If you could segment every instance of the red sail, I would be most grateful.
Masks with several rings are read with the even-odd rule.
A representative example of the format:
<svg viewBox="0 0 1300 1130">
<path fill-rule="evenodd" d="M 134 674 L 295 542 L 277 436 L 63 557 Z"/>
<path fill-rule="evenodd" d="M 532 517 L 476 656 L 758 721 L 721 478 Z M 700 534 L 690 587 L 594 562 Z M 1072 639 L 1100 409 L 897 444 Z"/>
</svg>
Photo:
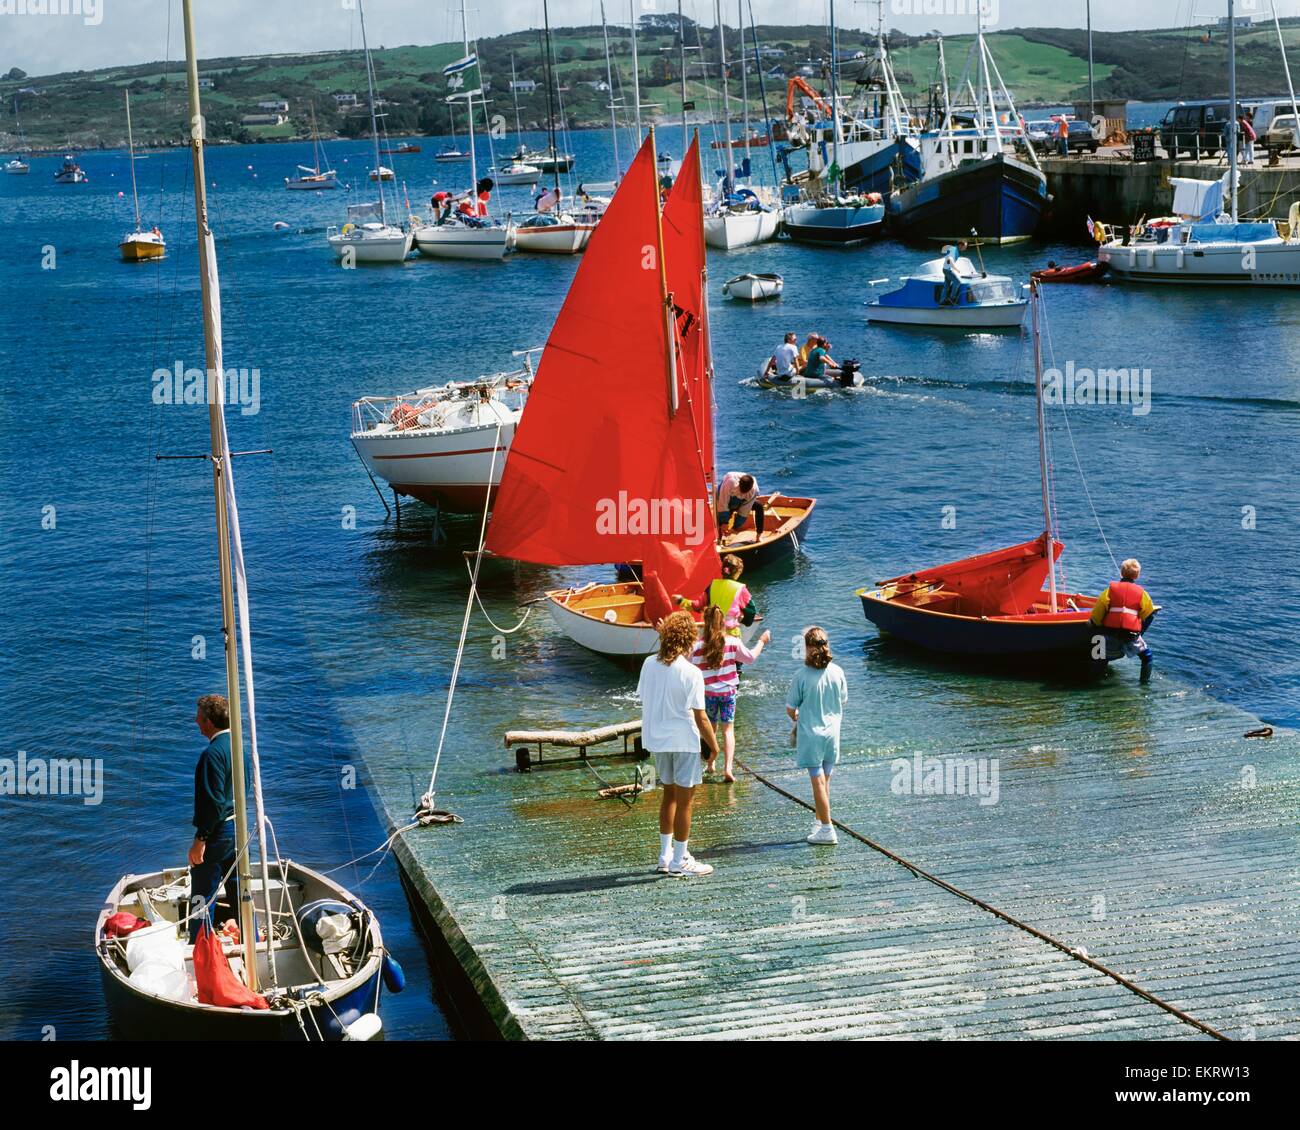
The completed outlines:
<svg viewBox="0 0 1300 1130">
<path fill-rule="evenodd" d="M 957 593 L 960 598 L 959 614 L 970 616 L 994 616 L 1017 615 L 1027 612 L 1039 598 L 1048 574 L 1048 565 L 1044 538 L 1041 536 L 1033 541 L 954 562 L 917 571 L 882 583 L 925 589 L 942 587 L 943 591 Z M 1058 539 L 1054 544 L 1054 557 L 1059 558 L 1064 546 Z"/>
<path fill-rule="evenodd" d="M 505 465 L 486 545 L 496 555 L 554 565 L 645 561 L 668 592 L 692 592 L 700 577 L 718 575 L 712 518 L 690 411 L 670 412 L 669 361 L 658 245 L 658 187 L 652 138 L 647 139 L 592 237 L 549 338 Z M 681 359 L 672 368 L 684 410 L 685 398 Z"/>
<path fill-rule="evenodd" d="M 684 372 L 699 444 L 700 457 L 706 481 L 715 485 L 713 407 L 704 273 L 706 260 L 703 226 L 703 201 L 697 133 L 689 148 L 663 208 L 663 227 L 668 288 L 676 309 Z"/>
</svg>

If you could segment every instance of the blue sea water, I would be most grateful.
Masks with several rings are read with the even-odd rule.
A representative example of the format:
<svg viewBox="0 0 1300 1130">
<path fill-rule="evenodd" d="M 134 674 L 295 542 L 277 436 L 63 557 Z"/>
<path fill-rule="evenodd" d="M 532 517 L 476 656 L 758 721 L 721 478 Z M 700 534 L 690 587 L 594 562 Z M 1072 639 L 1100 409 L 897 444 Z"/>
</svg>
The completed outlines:
<svg viewBox="0 0 1300 1130">
<path fill-rule="evenodd" d="M 86 153 L 87 186 L 54 186 L 55 159 L 35 159 L 30 177 L 0 177 L 5 252 L 0 259 L 0 546 L 6 643 L 0 654 L 0 756 L 103 758 L 104 802 L 4 796 L 0 849 L 9 967 L 0 992 L 0 1037 L 107 1035 L 91 939 L 99 903 L 119 874 L 182 860 L 189 838 L 191 773 L 201 742 L 192 722 L 194 697 L 223 684 L 209 466 L 201 459 L 158 461 L 156 455 L 201 455 L 208 446 L 205 408 L 153 403 L 155 369 L 204 364 L 187 152 L 150 153 L 139 167 L 146 220 L 163 224 L 169 256 L 158 264 L 121 264 L 115 245 L 131 221 L 126 156 Z M 287 193 L 281 185 L 310 146 L 248 146 L 208 150 L 210 201 L 221 271 L 227 366 L 258 370 L 258 412 L 228 414 L 234 448 L 271 451 L 236 463 L 253 607 L 260 731 L 270 812 L 284 853 L 320 869 L 346 863 L 384 840 L 364 787 L 346 787 L 369 751 L 396 748 L 417 797 L 431 766 L 467 588 L 461 550 L 476 541 L 472 522 L 448 523 L 449 546 L 435 545 L 429 511 L 408 503 L 400 528 L 385 514 L 347 440 L 351 400 L 510 367 L 510 351 L 543 344 L 579 260 L 517 256 L 501 265 L 417 261 L 395 268 L 340 270 L 323 239 L 355 193 Z M 826 625 L 855 686 L 870 674 L 863 711 L 937 694 L 1010 737 L 1041 722 L 1038 686 L 948 672 L 881 653 L 852 592 L 870 580 L 1028 539 L 1042 530 L 1029 346 L 1021 334 L 938 334 L 867 326 L 863 308 L 875 280 L 909 272 L 927 253 L 888 241 L 848 252 L 774 244 L 710 256 L 720 469 L 752 469 L 764 488 L 820 498 L 805 556 L 753 584 L 769 620 L 792 633 L 813 619 Z M 1279 724 L 1300 724 L 1297 441 L 1300 437 L 1300 306 L 1294 293 L 1152 290 L 1115 285 L 1048 289 L 1049 364 L 1150 370 L 1151 406 L 1077 404 L 1049 414 L 1066 587 L 1095 592 L 1113 575 L 1113 557 L 1138 556 L 1163 611 L 1151 638 L 1160 665 L 1152 693 L 1204 692 Z M 628 678 L 559 639 L 539 614 L 528 624 L 504 673 L 467 664 L 456 706 L 457 755 L 503 766 L 499 730 L 527 702 L 580 701 L 592 685 L 626 695 Z M 368 859 L 339 874 L 376 909 L 410 982 L 384 1009 L 390 1038 L 445 1038 L 450 1031 L 391 859 Z M 857 357 L 869 381 L 865 390 L 795 399 L 747 383 L 785 331 L 826 333 L 838 358 Z M 498 622 L 550 583 L 583 571 L 492 571 L 484 597 Z M 1036 244 L 983 251 L 988 269 L 1024 280 L 1033 266 L 1086 259 L 1088 247 Z M 435 164 L 436 138 L 419 155 L 392 158 L 416 206 L 436 180 L 462 188 L 466 167 Z M 721 299 L 720 282 L 743 271 L 781 271 L 786 296 L 754 307 Z M 604 181 L 615 171 L 605 134 L 574 136 L 581 176 Z M 328 147 L 343 177 L 359 182 L 368 151 L 360 141 Z M 505 206 L 526 208 L 527 189 L 502 189 Z M 663 130 L 663 147 L 680 154 L 680 131 Z M 1121 666 L 1108 679 L 1127 688 L 1136 673 Z"/>
</svg>

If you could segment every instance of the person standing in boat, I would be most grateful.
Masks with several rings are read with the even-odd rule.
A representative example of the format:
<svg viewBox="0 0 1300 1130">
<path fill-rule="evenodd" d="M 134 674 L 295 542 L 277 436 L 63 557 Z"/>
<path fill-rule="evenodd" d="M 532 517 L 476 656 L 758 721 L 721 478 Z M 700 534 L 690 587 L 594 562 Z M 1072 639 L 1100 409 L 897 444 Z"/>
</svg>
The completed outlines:
<svg viewBox="0 0 1300 1130">
<path fill-rule="evenodd" d="M 848 700 L 847 682 L 842 669 L 834 663 L 827 633 L 822 627 L 812 626 L 804 632 L 804 665 L 792 682 L 787 700 L 787 712 L 794 723 L 797 764 L 809 772 L 814 800 L 815 820 L 807 841 L 812 844 L 836 844 L 837 838 L 830 811 L 829 781 L 840 754 L 840 733 L 844 709 Z"/>
<path fill-rule="evenodd" d="M 193 820 L 195 835 L 188 853 L 191 887 L 190 941 L 195 941 L 204 922 L 215 918 L 215 906 L 225 875 L 225 892 L 233 914 L 237 918 L 239 909 L 239 877 L 234 868 L 236 857 L 229 707 L 227 697 L 210 693 L 198 699 L 195 723 L 208 742 L 195 767 Z"/>
<path fill-rule="evenodd" d="M 1110 584 L 1099 596 L 1090 617 L 1092 623 L 1106 630 L 1120 643 L 1126 656 L 1136 656 L 1141 660 L 1143 678 L 1148 677 L 1154 656 L 1141 634 L 1155 611 L 1154 603 L 1144 588 L 1137 583 L 1141 570 L 1140 562 L 1130 557 L 1120 565 L 1121 580 Z"/>
<path fill-rule="evenodd" d="M 716 508 L 720 540 L 725 546 L 728 536 L 745 523 L 752 512 L 754 517 L 755 541 L 761 540 L 765 526 L 765 511 L 762 503 L 758 501 L 759 490 L 756 479 L 749 473 L 733 471 L 725 474 L 717 487 Z"/>
<path fill-rule="evenodd" d="M 690 658 L 692 663 L 701 670 L 705 685 L 705 708 L 708 719 L 715 729 L 721 731 L 724 757 L 724 780 L 729 783 L 734 782 L 734 760 L 735 750 L 734 721 L 739 682 L 739 665 L 754 663 L 770 640 L 770 632 L 764 631 L 752 651 L 737 636 L 727 635 L 723 610 L 718 605 L 710 605 L 704 612 L 702 636 L 695 642 Z M 713 773 L 715 769 L 717 750 L 708 761 L 705 772 Z"/>
<path fill-rule="evenodd" d="M 694 878 L 711 874 L 713 867 L 697 860 L 688 852 L 694 792 L 702 780 L 701 739 L 706 743 L 714 760 L 718 754 L 716 735 L 706 713 L 704 675 L 688 659 L 697 639 L 696 623 L 690 614 L 680 610 L 658 622 L 659 652 L 644 659 L 637 690 L 642 705 L 641 736 L 643 748 L 653 756 L 662 791 L 659 819 L 660 843 L 657 872 Z"/>
<path fill-rule="evenodd" d="M 732 636 L 740 636 L 740 627 L 751 625 L 758 614 L 750 592 L 740 579 L 744 569 L 743 561 L 736 554 L 728 554 L 722 558 L 723 576 L 712 581 L 702 596 L 694 601 L 684 597 L 677 598 L 684 609 L 699 612 L 715 607 L 722 609 L 726 633 Z"/>
</svg>

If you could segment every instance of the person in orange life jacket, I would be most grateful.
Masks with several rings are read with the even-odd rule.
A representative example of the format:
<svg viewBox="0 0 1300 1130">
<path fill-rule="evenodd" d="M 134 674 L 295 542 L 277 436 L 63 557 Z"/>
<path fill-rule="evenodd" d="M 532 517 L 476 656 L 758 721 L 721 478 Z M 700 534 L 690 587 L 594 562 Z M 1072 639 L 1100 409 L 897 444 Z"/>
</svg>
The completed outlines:
<svg viewBox="0 0 1300 1130">
<path fill-rule="evenodd" d="M 720 541 L 725 545 L 728 536 L 744 523 L 752 511 L 754 520 L 756 540 L 761 539 L 765 526 L 765 511 L 762 503 L 758 501 L 758 486 L 755 478 L 750 474 L 732 471 L 724 475 L 717 488 L 716 507 Z"/>
<path fill-rule="evenodd" d="M 1139 561 L 1129 558 L 1120 565 L 1121 580 L 1110 584 L 1100 595 L 1091 614 L 1091 622 L 1114 634 L 1121 641 L 1126 656 L 1138 655 L 1145 671 L 1153 661 L 1153 655 L 1141 634 L 1155 609 L 1153 601 L 1144 588 L 1137 583 L 1142 568 Z"/>
<path fill-rule="evenodd" d="M 236 843 L 232 821 L 234 813 L 229 708 L 227 698 L 211 693 L 198 699 L 195 723 L 209 743 L 199 758 L 194 774 L 194 839 L 188 853 L 191 893 L 189 931 L 191 944 L 195 941 L 204 922 L 213 919 L 215 925 L 216 900 L 224 883 L 230 907 L 236 918 L 239 912 L 239 876 L 235 869 Z"/>
<path fill-rule="evenodd" d="M 1069 157 L 1069 123 L 1063 115 L 1058 118 L 1057 132 L 1060 155 L 1065 157 Z"/>
<path fill-rule="evenodd" d="M 722 557 L 723 576 L 712 581 L 702 597 L 693 601 L 679 596 L 680 607 L 699 612 L 713 605 L 722 609 L 727 632 L 731 636 L 740 636 L 740 625 L 749 626 L 755 621 L 757 610 L 749 590 L 740 580 L 744 567 L 742 560 L 732 553 Z"/>
</svg>

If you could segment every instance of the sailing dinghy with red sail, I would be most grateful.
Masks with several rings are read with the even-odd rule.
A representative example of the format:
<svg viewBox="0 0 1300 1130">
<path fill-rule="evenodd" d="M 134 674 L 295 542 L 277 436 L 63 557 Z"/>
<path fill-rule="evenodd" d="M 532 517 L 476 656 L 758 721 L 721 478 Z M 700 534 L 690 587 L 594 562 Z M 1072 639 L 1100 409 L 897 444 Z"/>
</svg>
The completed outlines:
<svg viewBox="0 0 1300 1130">
<path fill-rule="evenodd" d="M 589 565 L 642 561 L 642 581 L 549 591 L 547 605 L 560 628 L 581 645 L 608 655 L 645 655 L 658 646 L 654 623 L 675 609 L 673 595 L 701 593 L 721 572 L 708 479 L 712 457 L 712 424 L 707 375 L 708 339 L 702 304 L 703 243 L 685 220 L 670 228 L 661 212 L 653 129 L 616 193 L 590 243 L 549 338 L 504 470 L 485 547 L 494 555 L 549 565 Z"/>
<path fill-rule="evenodd" d="M 946 656 L 994 658 L 1012 662 L 1090 667 L 1097 671 L 1124 653 L 1117 643 L 1089 620 L 1097 598 L 1058 590 L 1056 566 L 1064 545 L 1055 535 L 1044 413 L 1039 281 L 1031 285 L 1041 486 L 1045 531 L 1037 538 L 1021 544 L 884 580 L 873 589 L 858 589 L 866 617 L 883 633 Z"/>
</svg>

